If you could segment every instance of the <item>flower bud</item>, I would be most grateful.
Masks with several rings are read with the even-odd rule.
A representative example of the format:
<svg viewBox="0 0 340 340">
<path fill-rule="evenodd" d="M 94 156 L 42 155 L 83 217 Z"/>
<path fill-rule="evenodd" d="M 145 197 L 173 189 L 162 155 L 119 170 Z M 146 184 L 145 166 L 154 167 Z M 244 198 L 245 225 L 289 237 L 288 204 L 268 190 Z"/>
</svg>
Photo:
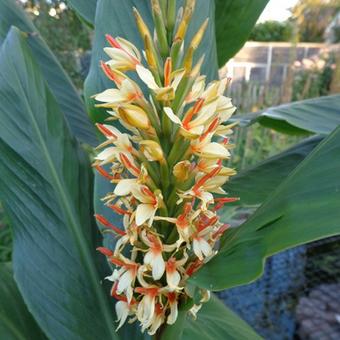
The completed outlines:
<svg viewBox="0 0 340 340">
<path fill-rule="evenodd" d="M 149 161 L 163 161 L 164 157 L 162 149 L 158 143 L 154 141 L 150 140 L 144 140 L 139 143 L 141 148 L 142 152 Z"/>
<path fill-rule="evenodd" d="M 134 127 L 141 129 L 146 130 L 150 128 L 150 122 L 146 112 L 138 106 L 132 105 L 127 104 L 118 108 L 118 112 L 121 119 L 126 123 Z"/>
<path fill-rule="evenodd" d="M 195 35 L 190 44 L 190 48 L 191 47 L 196 50 L 201 42 L 205 32 L 208 25 L 208 23 L 209 19 L 207 18 L 202 25 L 198 31 Z"/>
<path fill-rule="evenodd" d="M 191 164 L 189 161 L 185 160 L 186 161 L 182 161 L 176 164 L 173 169 L 173 173 L 176 178 L 177 179 L 181 181 L 186 181 L 189 177 L 190 172 Z"/>
</svg>

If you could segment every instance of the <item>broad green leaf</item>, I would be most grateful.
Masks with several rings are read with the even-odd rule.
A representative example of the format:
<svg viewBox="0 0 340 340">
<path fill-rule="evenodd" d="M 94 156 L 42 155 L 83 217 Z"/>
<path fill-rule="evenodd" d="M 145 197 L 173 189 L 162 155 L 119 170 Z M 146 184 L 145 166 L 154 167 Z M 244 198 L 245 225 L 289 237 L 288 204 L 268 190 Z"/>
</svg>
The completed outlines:
<svg viewBox="0 0 340 340">
<path fill-rule="evenodd" d="M 67 2 L 70 6 L 73 9 L 87 22 L 92 25 L 94 25 L 95 16 L 97 0 L 67 0 Z"/>
<path fill-rule="evenodd" d="M 218 59 L 219 66 L 222 66 L 239 51 L 247 40 L 256 22 L 269 0 L 215 0 L 216 5 L 215 18 Z"/>
<path fill-rule="evenodd" d="M 13 231 L 14 243 L 13 262 L 14 276 L 20 291 L 29 309 L 47 336 L 53 339 L 116 339 L 110 310 L 104 297 L 94 263 L 94 247 L 92 243 L 90 189 L 89 184 L 91 179 L 87 157 L 70 133 L 57 103 L 49 89 L 39 66 L 35 61 L 26 40 L 26 36 L 16 28 L 12 28 L 2 46 L 0 54 L 0 156 L 0 187 L 1 199 L 10 218 Z"/>
<path fill-rule="evenodd" d="M 137 46 L 139 50 L 143 50 L 143 43 L 136 26 L 132 8 L 135 7 L 139 10 L 150 30 L 153 31 L 153 24 L 150 6 L 150 1 L 130 0 L 118 1 L 102 0 L 98 0 L 95 24 L 95 31 L 90 70 L 85 83 L 85 96 L 87 104 L 91 117 L 95 121 L 102 121 L 107 115 L 103 109 L 94 109 L 94 100 L 90 98 L 93 94 L 101 92 L 105 89 L 113 87 L 113 83 L 106 78 L 99 66 L 101 60 L 105 61 L 109 59 L 102 49 L 108 45 L 105 39 L 105 34 L 109 34 L 122 37 L 128 40 Z M 215 38 L 214 13 L 214 0 L 198 0 L 192 22 L 189 28 L 186 41 L 189 42 L 200 26 L 207 17 L 211 18 L 207 31 L 199 49 L 196 53 L 196 61 L 201 55 L 205 54 L 205 61 L 202 70 L 202 74 L 207 74 L 208 80 L 217 79 L 217 59 Z M 131 76 L 136 80 L 139 81 L 132 72 Z M 183 0 L 176 2 L 180 5 L 183 4 Z"/>
<path fill-rule="evenodd" d="M 16 26 L 21 30 L 27 33 L 27 41 L 30 48 L 36 61 L 39 65 L 51 91 L 55 97 L 60 107 L 66 118 L 72 132 L 80 141 L 92 145 L 96 145 L 96 138 L 93 126 L 90 121 L 85 110 L 84 104 L 79 95 L 76 89 L 58 61 L 41 36 L 31 21 L 27 16 L 21 6 L 17 4 L 15 0 L 2 0 L 0 3 L 0 45 L 5 38 L 11 26 Z"/>
<path fill-rule="evenodd" d="M 0 267 L 0 333 L 1 339 L 12 340 L 34 340 L 47 339 L 28 310 L 22 298 L 14 280 L 11 268 L 10 263 L 1 263 Z"/>
<path fill-rule="evenodd" d="M 242 199 L 236 203 L 253 205 L 262 203 L 278 186 L 282 181 L 282 179 L 287 177 L 292 170 L 322 141 L 323 137 L 321 136 L 313 136 L 282 152 L 261 162 L 253 167 L 245 170 L 230 179 L 230 181 L 225 184 L 224 189 L 232 196 L 236 196 Z"/>
<path fill-rule="evenodd" d="M 219 339 L 232 340 L 248 339 L 255 340 L 262 339 L 246 322 L 241 319 L 228 308 L 216 297 L 212 295 L 211 300 L 203 304 L 201 309 L 197 315 L 197 320 L 192 320 L 188 315 L 185 325 L 183 335 L 180 339 L 187 340 L 215 340 Z"/>
<path fill-rule="evenodd" d="M 217 290 L 243 284 L 255 279 L 262 273 L 265 258 L 286 249 L 325 237 L 340 234 L 340 211 L 339 207 L 340 197 L 340 126 L 335 131 L 316 147 L 306 159 L 302 162 L 298 166 L 269 197 L 266 201 L 246 223 L 237 228 L 230 230 L 226 234 L 219 254 L 193 276 L 192 281 L 199 286 Z"/>
<path fill-rule="evenodd" d="M 247 114 L 233 117 L 233 120 L 239 120 L 245 124 L 249 124 L 258 122 L 264 126 L 271 128 L 283 133 L 292 134 L 304 134 L 309 133 L 328 134 L 334 130 L 340 123 L 340 95 L 332 95 L 299 101 L 270 108 L 260 112 Z"/>
</svg>

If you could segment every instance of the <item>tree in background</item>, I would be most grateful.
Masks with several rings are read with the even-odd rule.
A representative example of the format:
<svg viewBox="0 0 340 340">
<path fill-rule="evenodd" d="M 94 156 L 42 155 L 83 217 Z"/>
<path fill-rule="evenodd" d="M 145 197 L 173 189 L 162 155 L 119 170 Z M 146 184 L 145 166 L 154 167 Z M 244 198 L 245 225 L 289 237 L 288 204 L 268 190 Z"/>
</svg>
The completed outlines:
<svg viewBox="0 0 340 340">
<path fill-rule="evenodd" d="M 300 41 L 307 42 L 324 42 L 324 33 L 327 27 L 332 21 L 335 16 L 340 9 L 340 0 L 300 0 L 292 9 L 292 15 L 296 22 L 299 31 Z"/>
<path fill-rule="evenodd" d="M 293 28 L 292 24 L 288 21 L 283 22 L 275 21 L 265 21 L 267 22 L 260 23 L 256 25 L 250 35 L 249 40 L 256 41 L 268 42 L 275 41 L 275 42 L 290 41 L 293 33 Z"/>
<path fill-rule="evenodd" d="M 77 88 L 81 88 L 85 74 L 81 74 L 82 67 L 79 65 L 80 57 L 86 51 L 90 50 L 90 33 L 86 26 L 72 10 L 66 6 L 65 2 L 57 0 L 52 0 L 48 1 L 44 0 L 20 0 L 19 3 L 23 4 L 24 8 L 30 15 L 34 23 L 44 39 L 55 54 L 62 65 L 72 79 Z"/>
</svg>

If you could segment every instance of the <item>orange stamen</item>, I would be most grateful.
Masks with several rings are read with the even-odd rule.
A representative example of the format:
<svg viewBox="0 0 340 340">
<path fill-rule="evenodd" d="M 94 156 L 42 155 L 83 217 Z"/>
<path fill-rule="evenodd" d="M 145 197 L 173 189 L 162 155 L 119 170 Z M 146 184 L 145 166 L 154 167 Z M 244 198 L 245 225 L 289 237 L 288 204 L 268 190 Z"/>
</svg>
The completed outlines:
<svg viewBox="0 0 340 340">
<path fill-rule="evenodd" d="M 168 57 L 165 62 L 164 67 L 164 86 L 166 87 L 170 86 L 171 77 L 172 67 L 172 61 L 170 57 Z"/>
<path fill-rule="evenodd" d="M 203 186 L 206 181 L 215 176 L 220 172 L 221 168 L 221 164 L 219 164 L 218 167 L 215 168 L 209 173 L 204 176 L 194 185 L 193 190 L 193 191 L 197 191 L 199 188 Z"/>
<path fill-rule="evenodd" d="M 214 211 L 216 211 L 220 209 L 227 203 L 229 203 L 234 202 L 239 200 L 241 198 L 235 197 L 229 197 L 231 198 L 225 197 L 227 198 L 217 198 L 216 197 L 215 202 L 218 202 L 217 203 L 214 208 Z"/>
<path fill-rule="evenodd" d="M 95 249 L 100 252 L 102 254 L 108 257 L 112 256 L 113 254 L 113 253 L 110 249 L 103 247 L 99 247 Z"/>
<path fill-rule="evenodd" d="M 205 132 L 201 135 L 199 139 L 200 141 L 204 140 L 207 136 L 207 135 L 213 131 L 218 127 L 219 123 L 219 118 L 215 118 L 209 126 L 206 132 Z"/>
<path fill-rule="evenodd" d="M 141 171 L 137 167 L 133 165 L 126 155 L 122 153 L 120 153 L 120 157 L 123 164 L 127 169 L 132 170 L 135 174 L 139 175 Z"/>
<path fill-rule="evenodd" d="M 109 209 L 110 208 L 117 213 L 121 215 L 131 215 L 131 212 L 128 211 L 123 209 L 122 208 L 117 206 L 118 205 L 108 205 Z"/>
<path fill-rule="evenodd" d="M 102 168 L 102 167 L 98 165 L 94 167 L 96 168 L 96 170 L 105 178 L 109 180 L 113 180 L 114 178 L 114 177 L 110 175 L 107 171 Z"/>
<path fill-rule="evenodd" d="M 159 292 L 159 288 L 151 288 L 137 287 L 136 289 L 135 287 L 135 292 L 145 295 L 151 295 L 149 296 L 155 297 Z"/>
<path fill-rule="evenodd" d="M 225 224 L 221 227 L 220 228 L 220 229 L 212 235 L 212 238 L 215 239 L 221 236 L 230 226 L 231 225 Z"/>
<path fill-rule="evenodd" d="M 99 130 L 104 136 L 112 138 L 117 139 L 117 137 L 112 131 L 107 128 L 102 124 L 97 123 L 96 125 Z"/>
<path fill-rule="evenodd" d="M 101 62 L 101 67 L 106 76 L 111 80 L 115 82 L 117 86 L 121 84 L 122 82 L 120 78 L 115 74 L 107 64 L 102 61 Z"/>
<path fill-rule="evenodd" d="M 186 273 L 189 277 L 193 275 L 195 271 L 196 272 L 199 269 L 203 262 L 199 260 L 197 260 L 195 261 L 189 265 L 189 266 L 186 271 Z"/>
<path fill-rule="evenodd" d="M 172 292 L 171 292 L 167 294 L 167 297 L 170 304 L 174 303 L 177 299 L 176 293 Z"/>
<path fill-rule="evenodd" d="M 104 216 L 97 214 L 95 214 L 95 216 L 96 220 L 102 224 L 104 226 L 112 230 L 118 234 L 122 236 L 126 235 L 126 233 L 120 229 L 109 222 Z"/>
<path fill-rule="evenodd" d="M 106 39 L 112 47 L 120 49 L 122 49 L 121 45 L 117 42 L 118 41 L 111 36 L 112 35 L 106 34 L 105 37 Z"/>
<path fill-rule="evenodd" d="M 169 259 L 166 264 L 166 271 L 172 273 L 176 271 L 176 259 L 172 257 L 172 258 Z"/>
<path fill-rule="evenodd" d="M 187 128 L 194 115 L 196 115 L 201 109 L 204 103 L 204 99 L 203 98 L 199 98 L 201 99 L 198 99 L 194 106 L 189 110 L 184 119 L 183 122 L 182 121 L 184 127 Z"/>
<path fill-rule="evenodd" d="M 163 312 L 163 308 L 161 304 L 159 303 L 158 302 L 155 306 L 155 312 L 157 315 L 161 315 Z"/>
</svg>

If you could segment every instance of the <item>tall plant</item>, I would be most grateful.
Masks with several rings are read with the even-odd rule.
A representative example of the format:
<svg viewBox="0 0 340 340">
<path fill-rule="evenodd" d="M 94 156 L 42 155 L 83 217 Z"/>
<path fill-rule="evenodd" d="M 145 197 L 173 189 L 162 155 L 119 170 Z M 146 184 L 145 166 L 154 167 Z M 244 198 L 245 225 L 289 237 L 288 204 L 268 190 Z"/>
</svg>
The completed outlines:
<svg viewBox="0 0 340 340">
<path fill-rule="evenodd" d="M 96 339 L 149 338 L 149 334 L 160 339 L 255 339 L 260 336 L 208 292 L 251 282 L 261 274 L 265 258 L 293 246 L 340 233 L 339 191 L 340 175 L 340 130 L 339 95 L 305 101 L 274 108 L 242 118 L 245 123 L 259 123 L 286 133 L 303 134 L 319 134 L 272 158 L 225 181 L 234 171 L 225 167 L 222 162 L 229 156 L 229 140 L 226 136 L 234 124 L 230 117 L 234 110 L 230 100 L 222 95 L 229 80 L 214 81 L 205 87 L 217 74 L 214 16 L 215 3 L 211 0 L 161 1 L 90 1 L 70 0 L 70 4 L 95 28 L 91 68 L 85 87 L 87 107 L 101 134 L 96 138 L 78 96 L 68 78 L 33 26 L 14 1 L 0 1 L 3 24 L 0 30 L 2 44 L 0 54 L 0 153 L 0 181 L 1 197 L 12 227 L 14 244 L 12 267 L 18 289 L 14 286 L 9 265 L 1 267 L 0 298 L 7 303 L 0 305 L 0 329 L 6 338 Z M 226 42 L 219 43 L 219 58 L 232 55 L 244 42 L 266 1 L 250 1 L 242 4 L 232 1 L 217 1 L 217 23 L 226 18 Z M 243 203 L 261 205 L 252 217 L 238 228 L 228 228 L 223 205 Z M 79 141 L 94 145 L 100 143 L 92 168 L 96 168 L 94 179 L 88 157 Z M 234 25 L 241 18 L 245 25 Z M 96 248 L 108 258 L 95 253 Z"/>
</svg>

